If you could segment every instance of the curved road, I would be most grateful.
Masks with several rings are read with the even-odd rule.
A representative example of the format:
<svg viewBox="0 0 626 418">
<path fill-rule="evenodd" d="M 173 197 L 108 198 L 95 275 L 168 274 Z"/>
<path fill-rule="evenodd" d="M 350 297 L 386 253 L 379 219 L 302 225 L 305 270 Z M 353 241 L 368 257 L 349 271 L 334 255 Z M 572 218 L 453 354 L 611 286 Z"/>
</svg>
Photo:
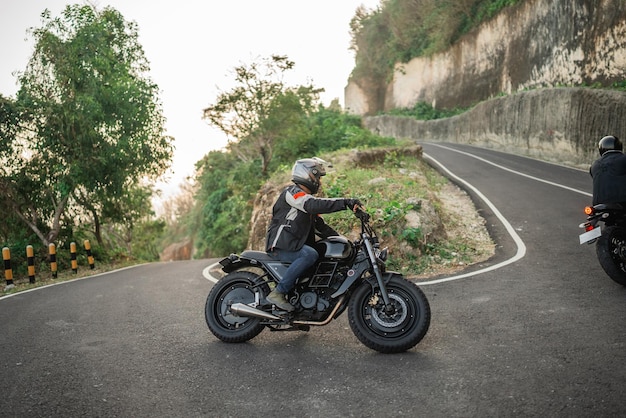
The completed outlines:
<svg viewBox="0 0 626 418">
<path fill-rule="evenodd" d="M 265 331 L 248 343 L 235 345 L 223 344 L 210 334 L 204 322 L 204 300 L 213 283 L 202 274 L 215 260 L 149 264 L 0 299 L 0 373 L 3 391 L 0 400 L 0 416 L 237 417 L 269 416 L 354 417 L 422 416 L 433 417 L 538 416 L 542 417 L 615 416 L 626 413 L 623 385 L 626 379 L 626 289 L 612 282 L 599 267 L 593 246 L 578 245 L 579 224 L 585 219 L 581 208 L 590 201 L 591 182 L 588 173 L 517 156 L 456 144 L 422 144 L 429 162 L 465 187 L 474 198 L 498 244 L 496 258 L 457 277 L 441 277 L 420 283 L 431 303 L 432 321 L 429 333 L 415 349 L 399 355 L 381 355 L 361 345 L 352 334 L 345 316 L 325 327 L 313 328 L 309 333 Z"/>
</svg>

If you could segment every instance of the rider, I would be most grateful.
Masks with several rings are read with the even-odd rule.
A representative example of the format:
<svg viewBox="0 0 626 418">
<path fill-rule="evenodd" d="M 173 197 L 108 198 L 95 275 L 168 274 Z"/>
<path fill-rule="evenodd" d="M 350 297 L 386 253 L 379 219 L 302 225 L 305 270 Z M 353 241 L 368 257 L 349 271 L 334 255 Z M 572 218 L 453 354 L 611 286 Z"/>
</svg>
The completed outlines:
<svg viewBox="0 0 626 418">
<path fill-rule="evenodd" d="M 277 286 L 266 298 L 271 303 L 284 310 L 291 312 L 295 309 L 288 301 L 286 295 L 293 288 L 298 277 L 313 265 L 318 260 L 318 252 L 312 247 L 316 234 L 324 238 L 338 235 L 336 231 L 324 222 L 319 214 L 336 212 L 346 209 L 356 211 L 361 204 L 358 199 L 330 198 L 319 198 L 312 196 L 317 193 L 321 184 L 321 177 L 326 174 L 324 164 L 332 166 L 321 159 L 315 157 L 297 160 L 292 168 L 292 185 L 287 186 L 280 195 L 274 204 L 272 218 L 266 235 L 266 250 L 269 255 L 283 262 L 291 263 Z"/>
<path fill-rule="evenodd" d="M 623 146 L 621 141 L 615 136 L 605 136 L 599 141 L 598 148 L 601 157 L 590 166 L 590 173 L 593 179 L 593 195 L 592 204 L 595 205 L 599 203 L 626 203 L 626 156 L 623 152 Z"/>
</svg>

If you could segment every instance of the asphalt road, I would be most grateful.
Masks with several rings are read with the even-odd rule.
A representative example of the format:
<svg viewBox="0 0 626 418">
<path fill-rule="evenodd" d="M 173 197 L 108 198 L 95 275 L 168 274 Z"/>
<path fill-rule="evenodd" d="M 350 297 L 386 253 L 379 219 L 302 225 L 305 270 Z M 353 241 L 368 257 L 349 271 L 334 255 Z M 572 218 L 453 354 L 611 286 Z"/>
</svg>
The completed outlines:
<svg viewBox="0 0 626 418">
<path fill-rule="evenodd" d="M 626 381 L 626 288 L 613 283 L 599 267 L 593 246 L 578 245 L 579 224 L 585 219 L 581 208 L 590 201 L 591 182 L 586 172 L 468 146 L 423 144 L 428 159 L 470 191 L 498 244 L 497 255 L 488 263 L 473 267 L 466 276 L 438 278 L 419 283 L 432 304 L 431 330 L 418 346 L 403 354 L 381 355 L 361 345 L 351 332 L 345 315 L 325 327 L 313 328 L 309 333 L 265 331 L 247 344 L 224 344 L 211 335 L 204 322 L 204 301 L 212 285 L 202 271 L 216 260 L 149 264 L 0 299 L 0 416 L 203 417 L 303 416 L 312 417 L 495 417 L 518 416 L 557 417 L 617 416 L 626 414 L 623 386 Z"/>
</svg>

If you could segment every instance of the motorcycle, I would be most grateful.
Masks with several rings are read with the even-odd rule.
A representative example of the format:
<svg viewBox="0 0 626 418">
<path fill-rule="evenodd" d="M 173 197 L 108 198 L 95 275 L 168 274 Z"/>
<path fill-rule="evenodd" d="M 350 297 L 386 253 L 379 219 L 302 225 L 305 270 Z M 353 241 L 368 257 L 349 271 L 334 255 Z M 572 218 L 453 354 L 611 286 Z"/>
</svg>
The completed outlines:
<svg viewBox="0 0 626 418">
<path fill-rule="evenodd" d="M 578 226 L 585 229 L 585 232 L 579 236 L 580 244 L 596 244 L 596 254 L 600 264 L 604 271 L 612 280 L 621 285 L 626 286 L 626 206 L 618 203 L 613 203 L 609 204 L 600 204 L 585 207 L 584 211 L 587 216 L 587 220 Z M 604 228 L 599 224 L 604 222 Z"/>
<path fill-rule="evenodd" d="M 381 249 L 378 237 L 369 222 L 370 216 L 364 210 L 359 209 L 355 213 L 361 224 L 360 238 L 353 242 L 342 236 L 334 236 L 316 242 L 315 247 L 320 256 L 308 273 L 299 278 L 294 289 L 288 294 L 288 300 L 296 309 L 292 312 L 285 312 L 264 299 L 281 279 L 289 264 L 278 261 L 264 252 L 247 250 L 238 255 L 234 253 L 218 262 L 225 275 L 214 285 L 207 298 L 205 308 L 205 318 L 210 331 L 220 340 L 230 343 L 241 343 L 256 337 L 266 327 L 273 331 L 309 331 L 311 326 L 324 326 L 337 318 L 347 309 L 351 330 L 361 343 L 373 350 L 383 353 L 397 353 L 411 349 L 423 339 L 429 328 L 431 316 L 429 303 L 423 291 L 414 283 L 408 280 L 400 273 L 385 270 L 388 248 Z"/>
</svg>

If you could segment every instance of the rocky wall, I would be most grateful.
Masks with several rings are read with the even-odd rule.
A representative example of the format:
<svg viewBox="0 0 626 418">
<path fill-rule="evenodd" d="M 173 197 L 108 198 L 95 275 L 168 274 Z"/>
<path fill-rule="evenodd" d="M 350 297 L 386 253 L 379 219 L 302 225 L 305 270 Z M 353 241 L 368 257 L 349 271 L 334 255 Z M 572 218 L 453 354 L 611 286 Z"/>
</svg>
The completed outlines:
<svg viewBox="0 0 626 418">
<path fill-rule="evenodd" d="M 515 6 L 504 9 L 500 14 L 465 36 L 446 51 L 433 56 L 416 58 L 405 64 L 398 64 L 392 80 L 385 86 L 376 86 L 362 80 L 351 80 L 345 90 L 345 107 L 349 112 L 362 115 L 373 115 L 384 110 L 412 107 L 418 102 L 426 102 L 438 108 L 466 107 L 504 93 L 511 94 L 530 89 L 567 85 L 572 86 L 608 85 L 626 79 L 626 2 L 622 0 L 526 0 Z"/>
<path fill-rule="evenodd" d="M 364 123 L 367 128 L 380 135 L 424 141 L 438 141 L 467 143 L 505 150 L 551 161 L 582 167 L 587 167 L 597 156 L 597 142 L 602 136 L 612 134 L 626 139 L 626 93 L 610 90 L 579 88 L 554 88 L 535 90 L 489 100 L 481 103 L 469 111 L 454 117 L 430 121 L 420 121 L 409 117 L 383 116 L 364 117 Z"/>
</svg>

